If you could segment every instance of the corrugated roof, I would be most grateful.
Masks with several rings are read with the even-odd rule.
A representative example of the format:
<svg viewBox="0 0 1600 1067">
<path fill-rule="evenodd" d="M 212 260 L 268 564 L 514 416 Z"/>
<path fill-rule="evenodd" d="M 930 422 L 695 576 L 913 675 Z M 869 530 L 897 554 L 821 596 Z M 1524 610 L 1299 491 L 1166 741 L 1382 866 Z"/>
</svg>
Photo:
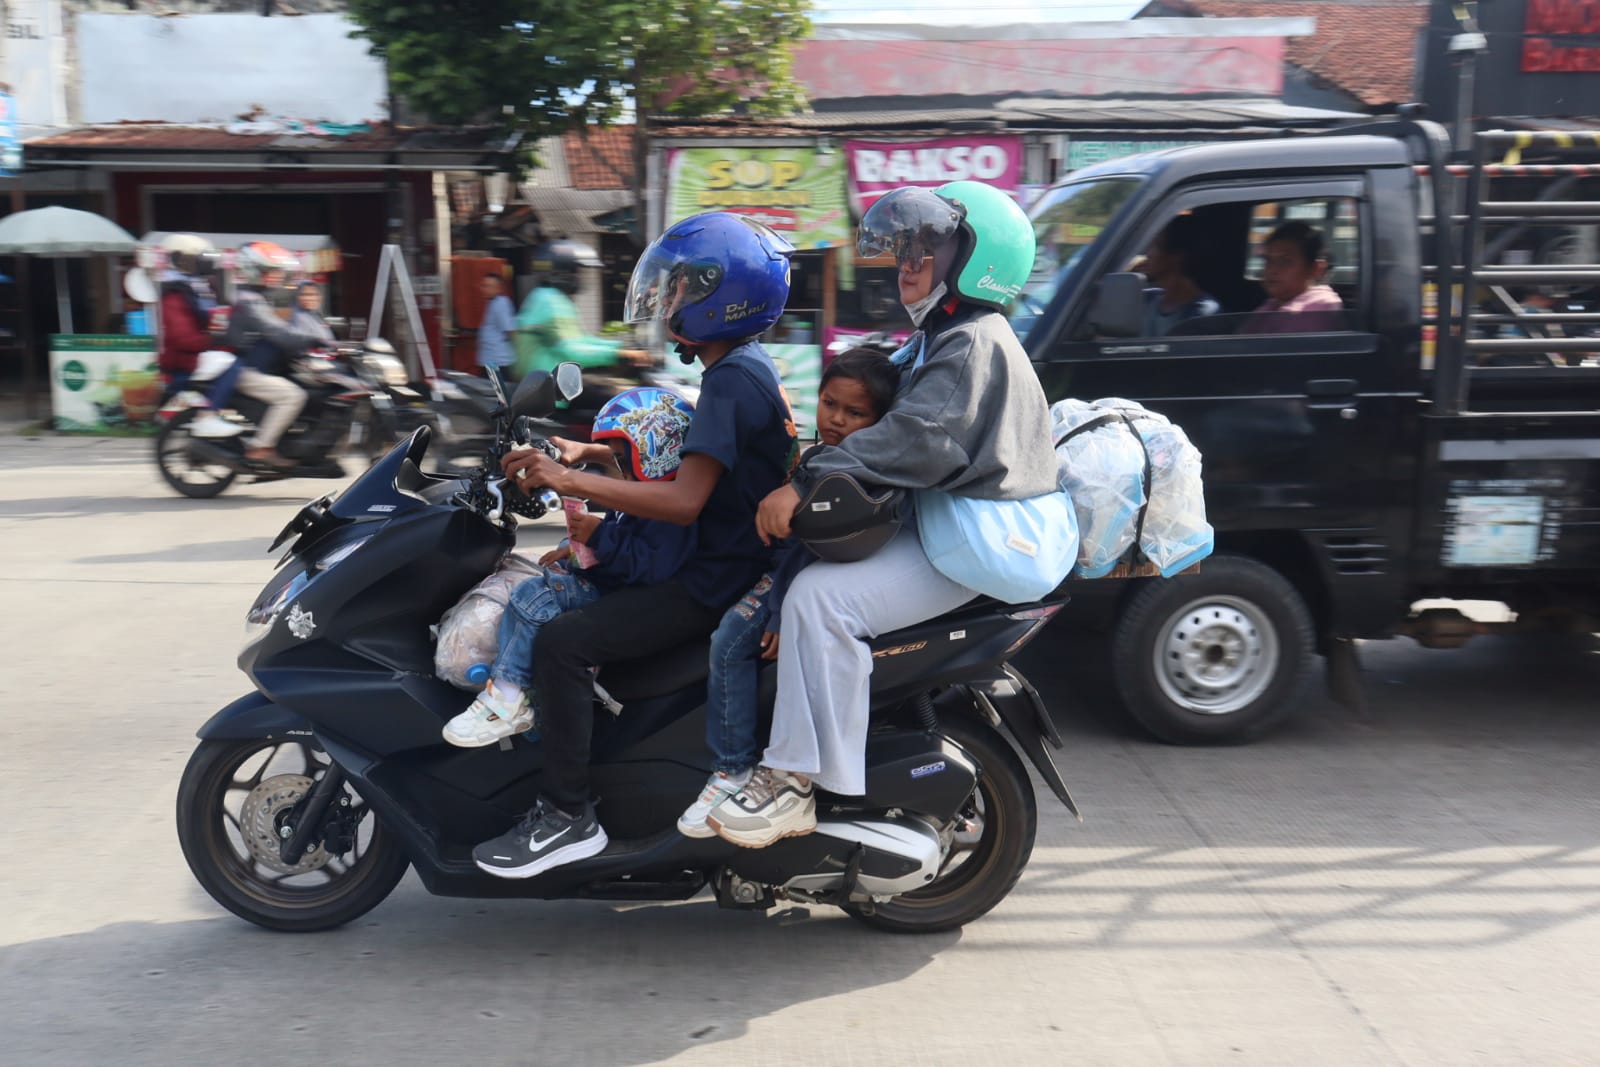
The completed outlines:
<svg viewBox="0 0 1600 1067">
<path fill-rule="evenodd" d="M 523 198 L 538 216 L 543 233 L 548 237 L 594 233 L 598 228 L 593 220 L 599 216 L 633 205 L 633 194 L 625 189 L 588 190 L 525 185 L 522 190 Z"/>
<path fill-rule="evenodd" d="M 1141 129 L 1213 127 L 1230 130 L 1244 125 L 1268 128 L 1290 125 L 1335 125 L 1366 117 L 1357 113 L 1287 105 L 1277 100 L 1245 98 L 1134 99 L 1017 97 L 998 101 L 995 106 L 980 108 L 912 109 L 815 113 L 767 120 L 744 117 L 715 117 L 654 127 L 655 135 L 674 138 L 811 137 L 830 131 L 851 136 L 881 136 L 896 137 L 1046 129 L 1120 128 Z"/>
<path fill-rule="evenodd" d="M 439 151 L 453 152 L 494 150 L 502 146 L 503 137 L 485 128 L 430 128 L 377 125 L 370 130 L 337 136 L 323 136 L 300 133 L 234 133 L 221 126 L 172 124 L 155 122 L 126 122 L 81 127 L 27 141 L 26 151 L 68 149 L 164 151 L 185 152 L 274 151 L 314 152 Z"/>
<path fill-rule="evenodd" d="M 1281 0 L 1160 0 L 1150 8 L 1208 17 L 1314 17 L 1317 23 L 1314 36 L 1289 38 L 1286 60 L 1377 109 L 1414 100 L 1418 36 L 1428 23 L 1428 0 L 1364 0 L 1360 3 Z"/>
</svg>

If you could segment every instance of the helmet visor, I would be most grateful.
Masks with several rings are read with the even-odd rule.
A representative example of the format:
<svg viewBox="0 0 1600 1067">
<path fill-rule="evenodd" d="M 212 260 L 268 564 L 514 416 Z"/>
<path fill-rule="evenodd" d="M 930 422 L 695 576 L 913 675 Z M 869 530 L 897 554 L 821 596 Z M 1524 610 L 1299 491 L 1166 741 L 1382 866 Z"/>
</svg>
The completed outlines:
<svg viewBox="0 0 1600 1067">
<path fill-rule="evenodd" d="M 718 263 L 687 261 L 660 245 L 659 241 L 648 248 L 633 271 L 625 301 L 625 322 L 632 323 L 671 319 L 684 308 L 704 300 L 714 293 L 722 281 L 723 267 Z"/>
<path fill-rule="evenodd" d="M 924 188 L 902 188 L 881 196 L 866 212 L 858 229 L 857 250 L 862 257 L 893 255 L 897 265 L 903 269 L 914 269 L 955 237 L 964 216 L 964 209 Z"/>
</svg>

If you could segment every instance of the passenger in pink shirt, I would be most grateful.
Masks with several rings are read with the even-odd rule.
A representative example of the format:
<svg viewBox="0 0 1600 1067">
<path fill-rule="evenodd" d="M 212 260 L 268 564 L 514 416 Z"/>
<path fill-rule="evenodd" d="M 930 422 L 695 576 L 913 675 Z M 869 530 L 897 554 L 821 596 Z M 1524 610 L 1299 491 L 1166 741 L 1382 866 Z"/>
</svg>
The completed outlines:
<svg viewBox="0 0 1600 1067">
<path fill-rule="evenodd" d="M 1270 234 L 1263 247 L 1264 266 L 1262 284 L 1268 297 L 1245 322 L 1239 332 L 1246 334 L 1327 332 L 1346 329 L 1342 300 L 1332 288 L 1320 281 L 1329 266 L 1322 232 L 1304 222 L 1294 221 L 1281 225 Z"/>
</svg>

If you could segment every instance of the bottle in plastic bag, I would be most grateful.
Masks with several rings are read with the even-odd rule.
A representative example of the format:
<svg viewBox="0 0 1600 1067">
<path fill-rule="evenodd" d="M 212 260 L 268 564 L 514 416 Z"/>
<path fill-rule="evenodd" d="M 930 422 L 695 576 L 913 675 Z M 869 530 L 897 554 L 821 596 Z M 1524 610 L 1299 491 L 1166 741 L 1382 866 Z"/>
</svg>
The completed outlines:
<svg viewBox="0 0 1600 1067">
<path fill-rule="evenodd" d="M 499 625 L 512 591 L 526 579 L 542 572 L 536 563 L 514 553 L 507 556 L 495 573 L 478 583 L 444 614 L 439 622 L 435 656 L 435 674 L 442 680 L 468 691 L 481 691 L 489 679 L 489 667 L 497 656 Z"/>
</svg>

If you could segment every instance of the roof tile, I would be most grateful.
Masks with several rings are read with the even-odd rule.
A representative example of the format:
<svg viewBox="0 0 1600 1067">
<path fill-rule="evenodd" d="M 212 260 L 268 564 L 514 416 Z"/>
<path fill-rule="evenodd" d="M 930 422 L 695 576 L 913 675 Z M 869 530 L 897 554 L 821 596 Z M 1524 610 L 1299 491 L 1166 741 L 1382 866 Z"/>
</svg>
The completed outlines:
<svg viewBox="0 0 1600 1067">
<path fill-rule="evenodd" d="M 563 135 L 562 144 L 572 188 L 594 190 L 631 188 L 633 181 L 633 125 L 598 127 L 569 131 Z"/>
<path fill-rule="evenodd" d="M 1426 26 L 1429 13 L 1427 0 L 1397 0 L 1387 3 L 1370 0 L 1358 4 L 1285 0 L 1162 0 L 1168 9 L 1215 17 L 1315 17 L 1317 25 L 1314 36 L 1289 39 L 1286 60 L 1358 98 L 1369 107 L 1383 107 L 1416 99 L 1415 77 L 1419 34 Z"/>
</svg>

